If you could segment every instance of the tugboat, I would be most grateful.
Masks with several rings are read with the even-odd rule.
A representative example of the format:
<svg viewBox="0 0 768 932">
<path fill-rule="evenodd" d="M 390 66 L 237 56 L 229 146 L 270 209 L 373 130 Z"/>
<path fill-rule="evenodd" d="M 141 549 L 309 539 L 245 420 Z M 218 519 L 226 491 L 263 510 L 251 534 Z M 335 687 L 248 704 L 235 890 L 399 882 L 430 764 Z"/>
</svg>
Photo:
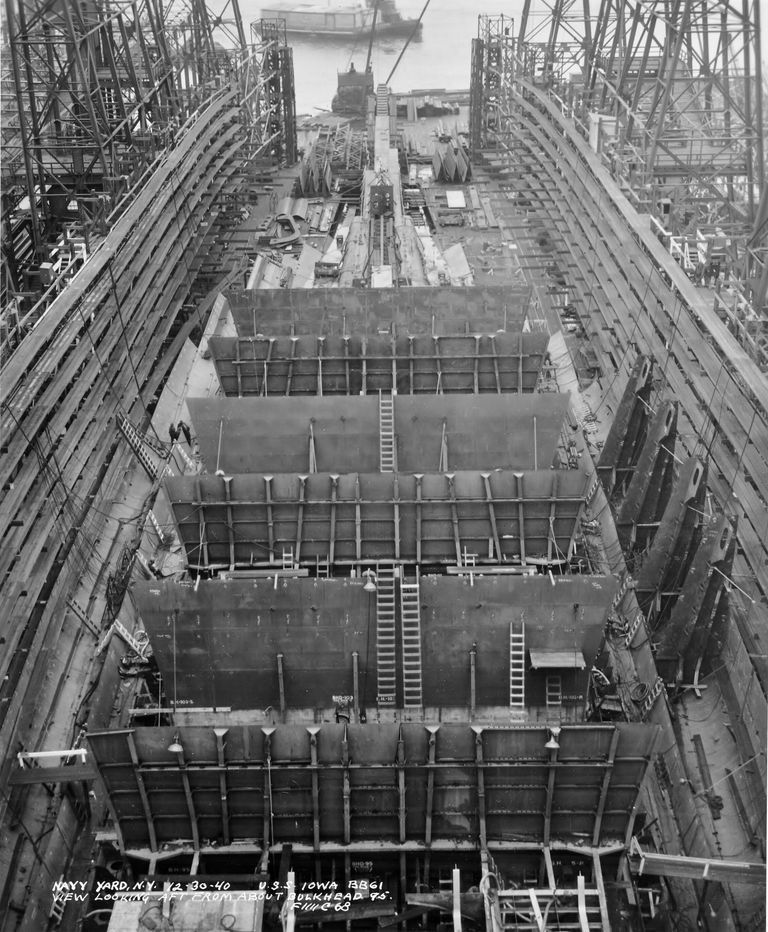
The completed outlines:
<svg viewBox="0 0 768 932">
<path fill-rule="evenodd" d="M 422 24 L 420 19 L 403 18 L 397 9 L 394 0 L 378 0 L 378 28 L 382 34 L 395 35 L 410 35 L 415 30 L 414 38 L 418 39 L 421 32 Z M 367 0 L 368 7 L 372 9 L 376 7 L 376 0 Z"/>
</svg>

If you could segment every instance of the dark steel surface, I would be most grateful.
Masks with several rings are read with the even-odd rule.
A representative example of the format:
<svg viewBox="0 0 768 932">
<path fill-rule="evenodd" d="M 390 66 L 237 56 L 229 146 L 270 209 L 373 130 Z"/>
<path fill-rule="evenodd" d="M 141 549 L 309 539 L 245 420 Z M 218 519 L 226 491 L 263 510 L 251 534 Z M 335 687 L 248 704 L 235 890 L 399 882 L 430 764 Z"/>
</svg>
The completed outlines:
<svg viewBox="0 0 768 932">
<path fill-rule="evenodd" d="M 479 562 L 534 561 L 552 564 L 566 563 L 586 489 L 586 477 L 582 472 L 553 470 L 519 473 L 498 470 L 490 473 L 466 472 L 443 474 L 369 473 L 337 476 L 328 473 L 180 477 L 166 480 L 165 486 L 190 565 L 217 568 L 281 565 L 284 552 L 289 550 L 293 561 L 314 567 L 318 560 L 338 564 L 384 561 L 454 564 L 466 562 L 465 552 Z"/>
<path fill-rule="evenodd" d="M 280 709 L 276 654 L 283 653 L 287 708 L 333 708 L 335 694 L 352 695 L 352 651 L 359 653 L 361 695 L 366 705 L 376 705 L 376 595 L 363 589 L 364 579 L 280 578 L 276 589 L 273 579 L 201 581 L 197 589 L 167 581 L 136 584 L 134 595 L 171 698 L 175 681 L 179 706 Z M 477 646 L 477 705 L 503 707 L 509 703 L 509 624 L 524 622 L 527 649 L 559 648 L 582 651 L 589 667 L 598 653 L 607 612 L 618 587 L 615 577 L 556 577 L 554 587 L 548 577 L 475 577 L 472 584 L 465 578 L 422 576 L 420 591 L 424 701 L 427 706 L 470 706 L 469 650 Z M 543 704 L 546 672 L 527 671 L 526 691 L 532 705 Z M 582 702 L 588 676 L 587 671 L 573 671 L 562 692 Z"/>
<path fill-rule="evenodd" d="M 353 395 L 395 390 L 401 394 L 426 393 L 484 393 L 531 392 L 535 389 L 547 349 L 548 337 L 542 333 L 501 333 L 491 335 L 419 336 L 327 336 L 243 338 L 211 337 L 208 343 L 224 393 L 229 397 L 289 395 Z"/>
<path fill-rule="evenodd" d="M 424 844 L 429 774 L 435 774 L 431 811 L 432 841 L 477 846 L 482 821 L 489 842 L 540 841 L 546 818 L 553 839 L 588 843 L 598 825 L 597 843 L 622 842 L 658 729 L 654 726 L 629 724 L 562 727 L 557 752 L 544 748 L 550 733 L 542 726 L 493 727 L 477 732 L 468 723 L 437 725 L 434 744 L 435 764 L 428 767 L 430 734 L 422 723 L 349 725 L 326 723 L 309 728 L 302 725 L 232 726 L 224 737 L 224 769 L 220 770 L 216 736 L 212 727 L 140 728 L 127 732 L 94 733 L 87 737 L 129 847 L 149 847 L 148 821 L 154 826 L 157 843 L 198 837 L 201 844 L 222 839 L 224 821 L 232 840 L 312 845 L 314 820 L 319 819 L 321 845 L 366 841 L 374 851 L 382 845 Z M 222 806 L 219 775 L 223 771 L 227 783 L 226 810 Z M 398 798 L 405 801 L 405 832 L 401 832 Z M 312 774 L 319 780 L 319 802 L 313 805 Z M 478 773 L 484 777 L 484 807 L 478 799 Z M 317 768 L 311 767 L 313 734 L 316 729 Z M 346 782 L 349 786 L 351 815 L 344 812 Z M 174 740 L 184 748 L 181 756 L 167 750 Z M 137 790 L 137 774 L 146 788 L 146 803 Z M 131 763 L 131 743 L 135 745 L 137 763 Z M 194 802 L 194 820 L 190 812 L 190 795 Z M 405 778 L 398 792 L 398 776 Z"/>
<path fill-rule="evenodd" d="M 310 470 L 309 449 L 310 429 L 314 438 L 317 470 L 368 472 L 379 469 L 379 413 L 377 396 L 320 398 L 189 399 L 188 405 L 204 466 L 210 473 L 220 469 L 227 474 L 262 472 L 302 472 Z M 569 396 L 553 394 L 535 395 L 437 395 L 398 395 L 394 400 L 394 428 L 397 444 L 397 467 L 403 471 L 436 470 L 441 466 L 441 448 L 445 428 L 448 469 L 500 468 L 505 469 L 547 469 L 556 462 L 556 449 L 568 410 Z M 534 451 L 534 416 L 536 443 Z"/>
<path fill-rule="evenodd" d="M 322 335 L 377 335 L 383 331 L 389 335 L 490 333 L 500 330 L 520 330 L 529 309 L 531 287 L 519 284 L 506 284 L 497 286 L 479 286 L 469 289 L 457 286 L 435 288 L 426 286 L 389 289 L 342 288 L 296 289 L 263 289 L 227 292 L 239 336 L 311 334 Z"/>
</svg>

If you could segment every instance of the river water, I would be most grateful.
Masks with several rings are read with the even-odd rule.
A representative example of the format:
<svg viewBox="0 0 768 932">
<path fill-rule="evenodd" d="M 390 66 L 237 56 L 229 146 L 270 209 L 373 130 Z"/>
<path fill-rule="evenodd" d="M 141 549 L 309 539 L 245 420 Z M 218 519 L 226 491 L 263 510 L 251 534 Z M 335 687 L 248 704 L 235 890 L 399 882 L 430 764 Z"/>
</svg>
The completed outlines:
<svg viewBox="0 0 768 932">
<path fill-rule="evenodd" d="M 413 40 L 406 51 L 390 83 L 393 90 L 401 92 L 424 88 L 468 89 L 470 81 L 471 39 L 478 35 L 478 14 L 512 16 L 517 24 L 524 0 L 497 0 L 493 6 L 486 0 L 432 0 L 424 16 L 421 41 Z M 336 88 L 338 71 L 346 71 L 352 61 L 360 71 L 365 65 L 369 35 L 361 35 L 358 39 L 297 36 L 287 37 L 293 49 L 297 114 L 302 115 L 329 109 Z M 385 37 L 375 41 L 372 58 L 375 83 L 385 81 L 406 41 L 404 37 Z M 262 0 L 240 0 L 241 12 L 248 31 L 250 23 L 260 17 Z M 418 17 L 425 0 L 397 0 L 397 8 L 404 17 Z M 345 6 L 344 0 L 326 0 L 329 6 Z M 282 6 L 290 1 L 280 0 Z M 277 5 L 269 0 L 269 6 Z"/>
</svg>

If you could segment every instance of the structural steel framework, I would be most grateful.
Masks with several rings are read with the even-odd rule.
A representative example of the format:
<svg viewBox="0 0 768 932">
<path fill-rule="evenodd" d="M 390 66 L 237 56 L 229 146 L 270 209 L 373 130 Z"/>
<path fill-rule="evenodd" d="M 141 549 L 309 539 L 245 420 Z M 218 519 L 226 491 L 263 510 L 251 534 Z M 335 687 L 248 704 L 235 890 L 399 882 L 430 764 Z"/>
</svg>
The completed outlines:
<svg viewBox="0 0 768 932">
<path fill-rule="evenodd" d="M 386 588 L 386 567 L 379 565 L 379 575 L 316 577 L 280 567 L 235 573 L 230 578 L 179 583 L 167 580 L 135 583 L 132 593 L 165 685 L 165 702 L 181 716 L 198 714 L 207 723 L 210 709 L 250 710 L 250 723 L 270 723 L 269 709 L 280 710 L 281 721 L 305 721 L 309 709 L 330 720 L 341 706 L 352 723 L 373 718 L 373 711 L 393 707 L 412 721 L 510 721 L 510 713 L 522 718 L 519 695 L 524 694 L 526 722 L 583 722 L 591 667 L 602 651 L 606 621 L 612 614 L 620 583 L 615 576 L 572 574 L 554 576 L 501 572 L 479 567 L 445 575 L 418 576 L 419 625 L 403 623 L 402 605 L 398 622 L 385 619 L 387 596 L 383 603 L 367 581 L 375 578 Z M 420 706 L 398 702 L 410 698 L 411 661 L 419 658 Z M 546 702 L 547 676 L 554 672 L 561 681 L 557 704 Z M 505 650 L 512 633 L 524 640 L 523 655 Z M 401 575 L 395 586 L 402 593 L 415 584 L 414 576 Z M 389 653 L 383 649 L 389 635 L 400 643 Z M 379 688 L 381 677 L 389 678 L 390 697 Z"/>
<path fill-rule="evenodd" d="M 0 493 L 0 615 L 4 642 L 1 662 L 0 740 L 5 778 L 12 758 L 8 748 L 38 746 L 43 725 L 61 712 L 59 691 L 47 693 L 43 685 L 50 674 L 50 644 L 62 644 L 72 604 L 83 630 L 92 630 L 114 607 L 114 582 L 93 543 L 101 540 L 124 471 L 124 439 L 115 420 L 148 426 L 150 406 L 185 343 L 202 327 L 210 289 L 230 280 L 238 248 L 222 263 L 221 252 L 242 217 L 242 192 L 250 164 L 269 147 L 262 97 L 254 91 L 244 108 L 244 86 L 258 87 L 265 47 L 244 49 L 241 29 L 231 33 L 234 4 L 215 20 L 201 3 L 108 2 L 80 4 L 7 0 L 6 9 L 12 55 L 10 87 L 16 115 L 9 119 L 8 97 L 3 99 L 3 267 L 9 300 L 0 319 L 2 486 Z M 136 521 L 119 527 L 109 539 L 115 557 L 123 547 L 121 574 L 130 566 L 149 503 L 145 500 Z M 9 846 L 0 859 L 0 874 L 15 880 L 23 846 Z M 18 792 L 0 803 L 3 825 L 20 804 Z M 87 612 L 73 601 L 81 586 L 90 593 Z M 222 50 L 230 32 L 231 51 Z M 231 200 L 239 199 L 233 221 Z"/>
<path fill-rule="evenodd" d="M 474 153 L 484 145 L 489 133 L 493 133 L 498 126 L 499 113 L 506 87 L 512 78 L 515 64 L 514 55 L 515 50 L 514 21 L 502 15 L 497 17 L 479 16 L 479 34 L 472 44 L 470 91 L 470 148 Z"/>
<path fill-rule="evenodd" d="M 396 338 L 376 337 L 281 337 L 254 339 L 211 337 L 209 345 L 221 386 L 227 396 L 241 397 L 256 395 L 355 395 L 369 392 L 430 393 L 470 392 L 481 393 L 534 392 L 547 349 L 548 337 L 542 334 L 499 333 L 490 335 L 458 336 L 413 336 Z"/>
<path fill-rule="evenodd" d="M 670 254 L 667 244 L 649 231 L 648 221 L 628 197 L 632 193 L 611 176 L 609 164 L 590 142 L 587 127 L 572 118 L 575 105 L 558 94 L 568 92 L 568 85 L 542 82 L 518 69 L 504 96 L 504 118 L 495 133 L 488 135 L 482 157 L 490 168 L 525 195 L 537 217 L 557 228 L 566 251 L 562 262 L 569 285 L 568 292 L 584 322 L 592 345 L 608 372 L 618 371 L 608 390 L 618 389 L 618 398 L 640 348 L 654 356 L 664 375 L 661 397 L 669 391 L 679 402 L 679 433 L 687 454 L 707 452 L 718 469 L 710 471 L 710 487 L 729 510 L 738 499 L 739 536 L 747 562 L 763 590 L 768 584 L 764 561 L 766 534 L 765 504 L 768 499 L 765 477 L 768 449 L 762 440 L 768 417 L 768 393 L 763 372 L 768 356 L 749 332 L 746 317 L 761 325 L 762 319 L 744 302 L 742 320 L 725 312 L 723 294 L 696 288 Z M 605 243 L 608 235 L 624 245 L 620 254 Z"/>
<path fill-rule="evenodd" d="M 309 289 L 261 289 L 228 292 L 227 296 L 239 337 L 306 334 L 329 335 L 377 335 L 384 330 L 395 336 L 431 333 L 435 335 L 493 333 L 499 330 L 522 330 L 531 305 L 532 289 L 527 285 L 515 284 L 473 287 L 449 286 L 444 287 L 410 286 L 389 289 L 331 288 Z"/>
<path fill-rule="evenodd" d="M 52 0 L 5 0 L 9 47 L 8 72 L 3 74 L 3 305 L 13 299 L 2 323 L 11 334 L 33 297 L 46 289 L 64 270 L 69 277 L 113 225 L 183 129 L 217 89 L 234 81 L 239 87 L 245 122 L 249 127 L 248 156 L 264 153 L 289 162 L 296 160 L 292 58 L 278 23 L 265 23 L 248 46 L 237 0 L 228 0 L 219 16 L 212 16 L 203 0 L 140 1 L 94 0 L 73 5 Z"/>
<path fill-rule="evenodd" d="M 39 723 L 26 690 L 35 693 L 48 665 L 46 646 L 60 629 L 62 610 L 92 563 L 92 541 L 101 535 L 119 464 L 122 438 L 112 418 L 127 413 L 138 423 L 145 415 L 144 406 L 161 384 L 196 320 L 192 317 L 174 336 L 168 336 L 194 281 L 188 261 L 204 246 L 206 227 L 199 221 L 214 214 L 216 195 L 237 165 L 236 155 L 243 143 L 238 120 L 240 112 L 232 91 L 225 91 L 200 117 L 194 134 L 186 134 L 163 169 L 155 174 L 106 239 L 106 243 L 77 274 L 77 285 L 64 289 L 45 312 L 44 324 L 23 341 L 3 367 L 3 401 L 0 428 L 5 446 L 1 462 L 0 529 L 4 552 L 0 565 L 0 599 L 4 644 L 0 698 L 0 747 L 5 751 L 15 743 L 35 745 Z M 187 197 L 193 205 L 184 222 L 178 222 L 173 209 L 174 197 Z"/>
<path fill-rule="evenodd" d="M 767 511 L 765 426 L 768 422 L 764 329 L 764 270 L 748 274 L 748 249 L 764 248 L 766 202 L 759 99 L 759 11 L 756 4 L 652 3 L 600 4 L 600 19 L 590 16 L 590 4 L 563 2 L 544 5 L 550 20 L 537 20 L 529 3 L 524 10 L 515 58 L 520 65 L 502 93 L 501 118 L 483 139 L 479 156 L 503 188 L 513 193 L 526 224 L 539 224 L 552 231 L 564 286 L 561 299 L 574 307 L 584 327 L 588 344 L 609 379 L 600 405 L 619 412 L 622 394 L 642 353 L 654 357 L 656 373 L 647 412 L 662 415 L 672 399 L 678 406 L 678 439 L 675 457 L 696 456 L 708 465 L 707 485 L 720 509 L 738 519 L 738 548 L 733 570 L 747 591 L 752 615 L 733 613 L 746 642 L 765 625 Z M 700 655 L 708 623 L 697 632 L 683 631 L 685 643 L 670 636 L 675 661 L 684 652 Z M 705 586 L 698 597 L 702 620 L 715 617 Z M 691 617 L 691 601 L 678 603 Z M 688 851 L 703 851 L 696 840 Z M 711 280 L 711 290 L 696 286 Z"/>
<path fill-rule="evenodd" d="M 518 37 L 521 64 L 530 62 L 525 56 L 537 53 L 541 63 L 537 74 L 528 66 L 525 73 L 542 85 L 556 86 L 582 68 L 584 80 L 577 79 L 569 95 L 577 113 L 585 120 L 589 111 L 617 118 L 609 139 L 617 146 L 617 156 L 638 162 L 632 169 L 645 174 L 643 181 L 657 180 L 657 195 L 666 188 L 693 187 L 689 203 L 698 205 L 697 220 L 732 225 L 738 229 L 755 219 L 764 168 L 759 5 L 754 1 L 735 6 L 718 0 L 662 0 L 606 0 L 590 5 L 567 0 L 537 4 L 527 0 Z M 496 32 L 490 22 L 485 31 Z"/>
<path fill-rule="evenodd" d="M 565 564 L 571 555 L 577 519 L 585 500 L 586 478 L 580 471 L 551 470 L 521 473 L 498 471 L 490 473 L 421 474 L 307 475 L 177 477 L 164 483 L 191 567 L 199 569 L 231 569 L 281 563 L 283 552 L 290 550 L 294 564 L 315 566 L 318 559 L 346 565 L 381 561 L 464 564 L 468 554 L 482 563 Z"/>
<path fill-rule="evenodd" d="M 253 100 L 250 87 L 244 87 L 243 102 L 249 107 L 252 117 L 252 124 L 256 132 L 254 143 L 268 153 L 277 163 L 290 165 L 297 161 L 297 153 L 292 50 L 287 44 L 284 20 L 262 20 L 251 25 L 252 45 L 251 57 L 255 54 L 255 50 L 262 50 L 258 69 L 249 69 L 244 73 L 255 83 Z"/>
<path fill-rule="evenodd" d="M 5 0 L 17 112 L 13 135 L 6 129 L 3 180 L 12 184 L 10 208 L 24 197 L 29 199 L 26 218 L 34 252 L 40 262 L 49 257 L 48 241 L 56 237 L 75 200 L 76 217 L 87 236 L 91 225 L 105 218 L 170 141 L 176 128 L 199 106 L 201 89 L 220 72 L 210 18 L 199 0 L 162 4 L 153 0 L 137 4 L 101 3 L 68 4 L 45 0 Z M 18 240 L 9 245 L 18 250 Z"/>
<path fill-rule="evenodd" d="M 657 726 L 630 724 L 563 727 L 556 748 L 545 747 L 550 733 L 544 726 L 486 727 L 463 724 L 325 725 L 146 728 L 89 734 L 88 742 L 105 785 L 122 847 L 155 851 L 165 842 L 183 842 L 191 852 L 214 842 L 227 846 L 241 839 L 254 842 L 254 854 L 288 842 L 295 853 L 342 854 L 346 851 L 375 853 L 440 849 L 479 851 L 488 847 L 513 850 L 526 842 L 546 846 L 555 841 L 593 846 L 624 842 L 638 792 L 648 766 L 658 731 Z"/>
<path fill-rule="evenodd" d="M 590 141 L 640 210 L 652 214 L 658 235 L 692 279 L 709 280 L 724 272 L 719 304 L 721 313 L 736 317 L 764 338 L 767 282 L 765 229 L 766 201 L 760 3 L 756 0 L 734 5 L 720 0 L 601 0 L 593 4 L 564 0 L 538 3 L 526 0 L 518 34 L 517 62 L 529 81 L 562 99 L 567 110 L 583 124 Z M 489 22 L 484 31 L 491 36 L 498 31 Z"/>
</svg>

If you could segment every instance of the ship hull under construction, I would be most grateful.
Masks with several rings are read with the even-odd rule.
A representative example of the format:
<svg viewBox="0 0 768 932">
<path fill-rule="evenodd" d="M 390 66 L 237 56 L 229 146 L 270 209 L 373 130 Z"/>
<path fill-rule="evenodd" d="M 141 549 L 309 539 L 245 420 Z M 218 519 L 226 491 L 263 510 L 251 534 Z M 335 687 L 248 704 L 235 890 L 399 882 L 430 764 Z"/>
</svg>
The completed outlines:
<svg viewBox="0 0 768 932">
<path fill-rule="evenodd" d="M 122 9 L 87 26 L 60 10 L 10 20 L 19 101 L 20 165 L 38 172 L 45 136 L 24 54 L 59 30 L 79 81 L 90 81 L 87 62 L 137 106 L 120 136 L 121 160 L 136 159 L 130 189 L 111 191 L 103 136 L 89 169 L 61 141 L 57 157 L 70 171 L 9 214 L 10 256 L 36 249 L 61 190 L 76 198 L 95 176 L 113 212 L 94 212 L 81 240 L 62 222 L 60 266 L 24 270 L 29 288 L 54 276 L 39 302 L 15 297 L 15 316 L 4 317 L 2 376 L 2 601 L 0 931 L 282 928 L 532 930 L 751 929 L 765 923 L 765 666 L 759 646 L 765 620 L 768 387 L 759 357 L 651 226 L 618 163 L 618 146 L 579 122 L 586 85 L 541 61 L 542 45 L 506 18 L 482 17 L 473 47 L 469 101 L 454 122 L 399 119 L 396 94 L 381 84 L 366 100 L 364 125 L 336 119 L 297 140 L 291 52 L 282 23 L 263 21 L 249 44 L 235 3 L 232 52 L 213 45 L 204 6 L 186 24 L 152 2 L 148 24 Z M 158 59 L 140 54 L 151 31 Z"/>
</svg>

